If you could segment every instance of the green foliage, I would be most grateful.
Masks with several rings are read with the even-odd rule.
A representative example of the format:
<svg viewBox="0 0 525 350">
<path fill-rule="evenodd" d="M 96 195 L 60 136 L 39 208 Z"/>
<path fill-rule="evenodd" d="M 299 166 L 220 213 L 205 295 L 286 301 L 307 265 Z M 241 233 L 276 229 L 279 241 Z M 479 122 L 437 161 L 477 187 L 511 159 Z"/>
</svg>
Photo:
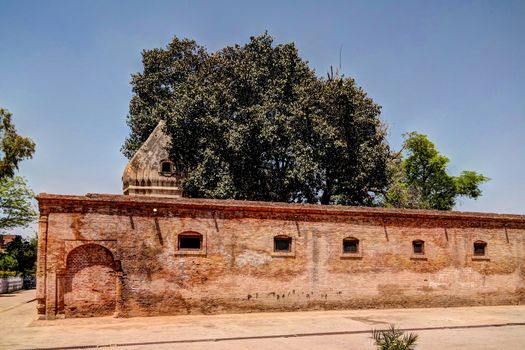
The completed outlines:
<svg viewBox="0 0 525 350">
<path fill-rule="evenodd" d="M 18 227 L 27 227 L 27 225 L 36 219 L 37 213 L 31 202 L 34 196 L 34 194 L 27 185 L 24 178 L 19 176 L 12 177 L 0 178 L 0 231 Z"/>
<path fill-rule="evenodd" d="M 418 339 L 418 335 L 413 333 L 405 335 L 401 330 L 397 329 L 394 325 L 390 325 L 388 330 L 373 330 L 372 337 L 374 340 L 374 345 L 376 345 L 378 350 L 409 350 L 414 349 Z"/>
<path fill-rule="evenodd" d="M 9 272 L 16 274 L 17 268 L 18 268 L 18 264 L 16 259 L 10 255 L 5 253 L 0 253 L 0 271 Z"/>
<path fill-rule="evenodd" d="M 14 271 L 7 271 L 1 270 L 1 266 L 0 269 L 0 277 L 14 277 L 18 275 L 18 273 Z M 0 257 L 0 262 L 2 259 L 2 257 Z M 0 263 L 1 265 L 1 261 Z"/>
<path fill-rule="evenodd" d="M 14 176 L 14 172 L 18 169 L 18 163 L 24 159 L 31 158 L 35 149 L 35 143 L 29 138 L 18 135 L 15 126 L 12 121 L 12 114 L 7 111 L 7 110 L 0 108 L 0 179 Z"/>
<path fill-rule="evenodd" d="M 34 196 L 34 194 L 27 185 L 25 179 L 14 175 L 20 161 L 26 159 L 31 158 L 35 149 L 35 144 L 31 139 L 18 135 L 15 126 L 12 121 L 12 114 L 4 109 L 0 108 L 0 232 L 9 229 L 17 227 L 25 227 L 36 218 L 36 212 L 31 202 Z"/>
<path fill-rule="evenodd" d="M 389 154 L 389 148 L 386 142 L 386 128 L 379 119 L 380 107 L 371 100 L 362 89 L 357 87 L 352 79 L 335 78 L 322 81 L 323 88 L 320 96 L 314 96 L 320 100 L 321 107 L 314 119 L 314 134 L 316 149 L 319 157 L 323 181 L 321 203 L 331 204 L 375 205 L 376 193 L 380 193 L 387 183 L 387 165 Z"/>
<path fill-rule="evenodd" d="M 0 265 L 3 257 L 6 262 L 14 262 L 14 265 L 10 265 L 0 266 L 0 270 L 9 271 L 14 271 L 25 276 L 34 275 L 36 270 L 37 244 L 37 238 L 24 239 L 18 235 L 16 238 L 7 244 L 5 252 L 0 258 Z"/>
<path fill-rule="evenodd" d="M 474 171 L 464 171 L 458 176 L 452 176 L 447 173 L 447 166 L 450 160 L 441 154 L 427 136 L 416 132 L 404 134 L 405 139 L 403 150 L 405 154 L 399 153 L 399 157 L 391 161 L 389 166 L 390 178 L 390 184 L 385 196 L 385 205 L 394 207 L 428 209 L 449 210 L 453 208 L 458 197 L 463 196 L 476 199 L 482 194 L 480 185 L 490 179 Z"/>
<path fill-rule="evenodd" d="M 341 77 L 318 78 L 305 61 L 301 59 L 293 43 L 274 45 L 272 36 L 266 35 L 251 38 L 247 45 L 227 47 L 211 54 L 191 40 L 174 38 L 165 49 L 155 49 L 143 52 L 144 71 L 134 75 L 132 80 L 133 92 L 128 119 L 131 133 L 121 150 L 130 158 L 150 134 L 160 119 L 166 121 L 166 132 L 172 139 L 170 156 L 184 179 L 182 184 L 184 196 L 333 204 L 371 205 L 376 203 L 377 195 L 385 190 L 387 183 L 387 161 L 389 153 L 384 126 L 379 119 L 380 109 L 352 79 Z"/>
</svg>

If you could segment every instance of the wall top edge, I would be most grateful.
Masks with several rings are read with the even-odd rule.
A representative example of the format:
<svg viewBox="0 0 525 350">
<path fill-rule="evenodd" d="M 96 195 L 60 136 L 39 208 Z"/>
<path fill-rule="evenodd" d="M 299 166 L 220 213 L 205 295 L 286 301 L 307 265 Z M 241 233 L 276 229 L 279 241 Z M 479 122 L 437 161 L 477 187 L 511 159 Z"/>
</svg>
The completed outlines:
<svg viewBox="0 0 525 350">
<path fill-rule="evenodd" d="M 262 212 L 275 213 L 284 213 L 300 215 L 322 215 L 353 216 L 394 217 L 440 219 L 471 220 L 511 222 L 525 223 L 525 215 L 470 212 L 426 210 L 347 206 L 308 204 L 295 204 L 276 202 L 248 201 L 183 198 L 170 198 L 105 194 L 67 195 L 40 193 L 36 198 L 41 209 L 57 206 L 65 206 L 80 205 L 88 207 L 97 206 L 132 207 L 142 206 L 164 208 L 175 208 L 201 210 Z"/>
</svg>

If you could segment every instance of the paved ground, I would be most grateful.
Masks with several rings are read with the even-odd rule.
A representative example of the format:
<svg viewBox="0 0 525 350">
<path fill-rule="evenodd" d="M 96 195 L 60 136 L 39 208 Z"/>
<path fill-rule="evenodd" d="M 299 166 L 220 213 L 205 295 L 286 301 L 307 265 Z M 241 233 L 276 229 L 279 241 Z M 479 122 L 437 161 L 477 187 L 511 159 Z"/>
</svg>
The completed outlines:
<svg viewBox="0 0 525 350">
<path fill-rule="evenodd" d="M 69 349 L 92 347 L 117 347 L 121 349 L 229 349 L 267 349 L 271 350 L 286 349 L 374 349 L 369 333 L 371 329 L 385 327 L 391 322 L 404 329 L 411 329 L 420 335 L 419 349 L 525 349 L 525 306 L 506 306 L 459 308 L 411 309 L 300 312 L 292 313 L 261 313 L 234 315 L 156 317 L 144 318 L 116 319 L 110 317 L 48 321 L 36 321 L 35 291 L 25 291 L 8 295 L 0 295 L 0 349 L 25 349 L 65 347 Z"/>
</svg>

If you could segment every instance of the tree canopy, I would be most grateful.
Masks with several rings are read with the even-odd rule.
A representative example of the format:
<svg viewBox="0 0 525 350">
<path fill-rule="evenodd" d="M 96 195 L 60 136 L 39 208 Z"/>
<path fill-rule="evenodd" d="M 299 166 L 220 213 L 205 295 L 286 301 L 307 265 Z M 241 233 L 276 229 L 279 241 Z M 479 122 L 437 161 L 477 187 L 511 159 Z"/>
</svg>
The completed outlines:
<svg viewBox="0 0 525 350">
<path fill-rule="evenodd" d="M 0 271 L 16 272 L 25 276 L 34 275 L 36 270 L 37 244 L 37 240 L 36 236 L 29 239 L 25 239 L 19 236 L 7 244 L 5 252 L 0 254 Z"/>
<path fill-rule="evenodd" d="M 464 197 L 477 199 L 482 194 L 480 185 L 490 179 L 474 171 L 464 171 L 458 176 L 449 175 L 446 168 L 450 160 L 440 153 L 426 135 L 415 132 L 404 134 L 405 139 L 402 150 L 390 165 L 390 185 L 385 197 L 385 205 L 393 207 L 427 209 L 449 210 L 453 208 L 458 198 Z"/>
<path fill-rule="evenodd" d="M 35 143 L 29 138 L 21 136 L 17 133 L 14 123 L 12 121 L 12 114 L 0 107 L 0 179 L 14 176 L 15 171 L 18 169 L 18 165 L 21 160 L 31 158 L 35 149 Z"/>
<path fill-rule="evenodd" d="M 21 136 L 17 133 L 16 128 L 12 120 L 12 114 L 4 109 L 0 108 L 0 232 L 17 227 L 25 227 L 36 218 L 36 212 L 31 202 L 34 196 L 23 177 L 18 176 L 14 176 L 20 161 L 31 158 L 35 149 L 35 143 L 29 138 Z"/>
<path fill-rule="evenodd" d="M 15 176 L 0 179 L 0 232 L 17 227 L 25 227 L 36 219 L 37 214 L 32 202 L 34 195 L 23 177 Z"/>
<path fill-rule="evenodd" d="M 127 122 L 132 130 L 122 149 L 126 156 L 131 157 L 149 135 L 161 119 L 166 121 L 166 132 L 171 138 L 170 157 L 183 178 L 182 188 L 184 196 L 333 204 L 375 205 L 388 184 L 387 164 L 389 149 L 386 139 L 386 129 L 380 119 L 380 107 L 350 78 L 332 75 L 327 78 L 320 78 L 299 55 L 294 43 L 274 45 L 272 36 L 266 35 L 251 38 L 246 45 L 229 46 L 212 54 L 192 40 L 174 38 L 166 48 L 142 51 L 144 71 L 132 76 L 133 93 Z"/>
</svg>

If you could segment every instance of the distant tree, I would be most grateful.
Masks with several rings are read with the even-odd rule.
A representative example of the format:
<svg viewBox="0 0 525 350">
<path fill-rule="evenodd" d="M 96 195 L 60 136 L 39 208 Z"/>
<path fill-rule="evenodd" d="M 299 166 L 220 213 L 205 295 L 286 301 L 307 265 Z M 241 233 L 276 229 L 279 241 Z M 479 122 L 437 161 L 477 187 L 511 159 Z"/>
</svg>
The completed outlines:
<svg viewBox="0 0 525 350">
<path fill-rule="evenodd" d="M 389 166 L 390 174 L 390 184 L 385 196 L 384 205 L 393 207 L 427 209 L 451 210 L 459 197 L 477 198 L 483 194 L 479 186 L 490 179 L 474 171 L 464 171 L 458 176 L 449 175 L 446 168 L 450 160 L 440 153 L 426 135 L 415 132 L 404 134 L 405 141 L 402 149 L 392 161 Z"/>
<path fill-rule="evenodd" d="M 21 160 L 31 158 L 35 149 L 35 143 L 29 138 L 18 135 L 14 124 L 12 121 L 12 114 L 7 111 L 7 110 L 0 108 L 0 179 L 14 176 L 15 170 L 18 170 L 18 164 Z"/>
<path fill-rule="evenodd" d="M 380 108 L 352 79 L 333 75 L 326 79 L 318 78 L 305 61 L 301 59 L 294 44 L 273 45 L 273 38 L 267 34 L 251 38 L 247 45 L 227 47 L 211 54 L 191 40 L 174 38 L 166 48 L 143 51 L 144 72 L 135 74 L 132 80 L 133 92 L 128 119 L 131 132 L 122 149 L 126 156 L 131 157 L 149 135 L 161 119 L 166 121 L 166 132 L 171 138 L 170 156 L 183 178 L 183 192 L 185 196 L 331 204 L 374 205 L 377 200 L 377 195 L 385 191 L 388 179 L 387 172 L 388 149 L 385 128 L 379 118 Z"/>
<path fill-rule="evenodd" d="M 35 275 L 36 264 L 37 250 L 37 241 L 36 236 L 29 239 L 25 239 L 18 235 L 16 238 L 7 244 L 6 249 L 4 254 L 10 257 L 15 260 L 16 264 L 15 271 L 25 276 Z"/>
<path fill-rule="evenodd" d="M 26 183 L 24 178 L 19 176 L 0 178 L 0 232 L 17 227 L 26 227 L 36 219 L 37 213 L 31 201 L 34 197 L 34 193 L 30 189 Z"/>
</svg>

